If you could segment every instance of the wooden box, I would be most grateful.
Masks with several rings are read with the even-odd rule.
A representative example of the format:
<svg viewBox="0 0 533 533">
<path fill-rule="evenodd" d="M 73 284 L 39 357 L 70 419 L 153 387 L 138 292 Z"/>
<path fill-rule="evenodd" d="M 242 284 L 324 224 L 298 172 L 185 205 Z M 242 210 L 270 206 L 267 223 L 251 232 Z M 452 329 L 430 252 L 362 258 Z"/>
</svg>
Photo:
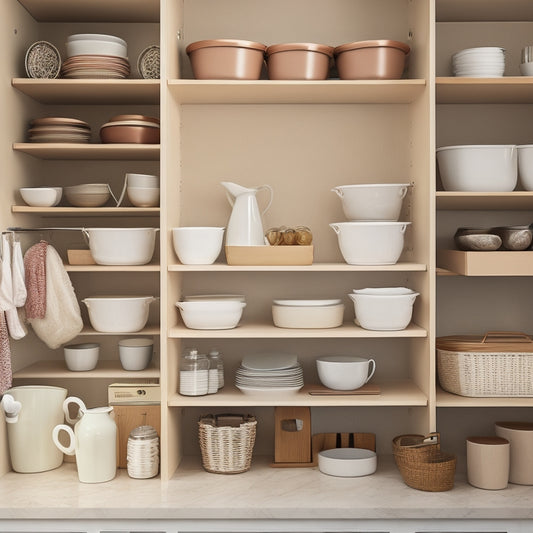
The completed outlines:
<svg viewBox="0 0 533 533">
<path fill-rule="evenodd" d="M 299 265 L 311 265 L 313 262 L 313 245 L 270 246 L 267 245 L 263 246 L 225 246 L 226 258 L 228 265 L 251 266 Z"/>
<path fill-rule="evenodd" d="M 440 250 L 437 255 L 437 263 L 438 267 L 449 270 L 455 273 L 467 276 L 531 276 L 533 273 L 533 251 L 479 251 Z"/>
</svg>

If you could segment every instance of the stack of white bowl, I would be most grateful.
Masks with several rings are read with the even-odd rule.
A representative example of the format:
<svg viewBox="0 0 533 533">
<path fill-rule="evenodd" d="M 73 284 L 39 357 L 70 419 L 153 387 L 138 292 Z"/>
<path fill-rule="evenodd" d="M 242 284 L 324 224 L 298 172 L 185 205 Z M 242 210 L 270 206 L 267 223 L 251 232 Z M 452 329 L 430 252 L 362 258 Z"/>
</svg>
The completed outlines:
<svg viewBox="0 0 533 533">
<path fill-rule="evenodd" d="M 505 68 L 505 50 L 500 47 L 479 47 L 466 49 L 456 53 L 452 57 L 453 74 L 457 77 L 503 77 Z"/>
<path fill-rule="evenodd" d="M 144 174 L 127 173 L 125 178 L 127 186 L 126 189 L 129 201 L 136 207 L 155 207 L 159 206 L 160 194 L 159 176 Z"/>
<path fill-rule="evenodd" d="M 521 58 L 520 71 L 523 76 L 533 76 L 533 46 L 527 46 L 522 49 Z"/>
</svg>

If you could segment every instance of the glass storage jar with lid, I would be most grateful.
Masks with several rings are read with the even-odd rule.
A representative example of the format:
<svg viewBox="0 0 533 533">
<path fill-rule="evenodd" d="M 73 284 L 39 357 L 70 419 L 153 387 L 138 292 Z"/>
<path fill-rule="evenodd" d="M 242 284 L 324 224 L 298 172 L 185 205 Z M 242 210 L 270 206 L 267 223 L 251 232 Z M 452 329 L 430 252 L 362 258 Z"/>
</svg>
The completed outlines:
<svg viewBox="0 0 533 533">
<path fill-rule="evenodd" d="M 205 354 L 199 354 L 196 349 L 192 349 L 185 352 L 180 363 L 180 374 L 179 393 L 183 395 L 194 396 L 206 395 L 208 391 L 209 360 Z"/>
<path fill-rule="evenodd" d="M 148 425 L 143 425 L 132 430 L 129 436 L 127 444 L 127 472 L 130 477 L 138 479 L 145 479 L 153 477 L 158 474 L 159 464 L 159 438 L 155 428 Z"/>
</svg>

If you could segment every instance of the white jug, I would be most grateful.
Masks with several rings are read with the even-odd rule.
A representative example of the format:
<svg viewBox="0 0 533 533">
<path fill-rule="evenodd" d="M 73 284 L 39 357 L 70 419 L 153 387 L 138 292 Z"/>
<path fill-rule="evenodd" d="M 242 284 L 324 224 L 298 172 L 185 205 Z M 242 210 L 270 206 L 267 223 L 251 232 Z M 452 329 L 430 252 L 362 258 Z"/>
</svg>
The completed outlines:
<svg viewBox="0 0 533 533">
<path fill-rule="evenodd" d="M 116 474 L 117 425 L 110 415 L 114 407 L 103 407 L 87 409 L 83 401 L 75 397 L 68 397 L 63 404 L 63 411 L 68 422 L 75 425 L 73 430 L 68 426 L 64 424 L 57 425 L 53 430 L 52 434 L 53 442 L 64 454 L 76 456 L 79 481 L 85 483 L 99 483 L 108 481 L 114 478 Z M 74 419 L 70 418 L 68 407 L 70 403 L 76 403 L 79 407 L 78 417 Z M 61 444 L 58 439 L 60 431 L 65 431 L 70 438 L 69 445 L 66 447 Z"/>
<path fill-rule="evenodd" d="M 229 202 L 233 209 L 226 230 L 226 246 L 260 246 L 265 244 L 264 232 L 261 217 L 269 208 L 272 202 L 273 196 L 272 188 L 268 185 L 264 185 L 253 188 L 247 188 L 231 182 L 220 182 L 226 189 L 226 194 Z M 270 199 L 265 209 L 260 213 L 256 197 L 256 193 L 264 188 L 270 192 Z"/>
</svg>

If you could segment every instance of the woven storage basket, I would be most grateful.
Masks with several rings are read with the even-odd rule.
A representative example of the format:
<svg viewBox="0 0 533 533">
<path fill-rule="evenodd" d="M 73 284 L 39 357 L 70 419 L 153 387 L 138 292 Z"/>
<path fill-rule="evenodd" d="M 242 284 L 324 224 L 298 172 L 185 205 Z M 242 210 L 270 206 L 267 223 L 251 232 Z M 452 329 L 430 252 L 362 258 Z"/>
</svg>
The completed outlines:
<svg viewBox="0 0 533 533">
<path fill-rule="evenodd" d="M 454 394 L 471 397 L 508 397 L 512 396 L 533 397 L 533 342 L 531 337 L 522 333 L 508 332 L 490 332 L 483 336 L 454 336 L 437 338 L 437 368 L 440 385 L 445 390 Z"/>
<path fill-rule="evenodd" d="M 253 449 L 255 441 L 257 420 L 252 415 L 242 416 L 242 423 L 236 427 L 230 426 L 218 426 L 217 417 L 210 415 L 199 419 L 199 439 L 204 469 L 209 472 L 223 474 L 233 474 L 245 472 L 250 469 Z"/>
<path fill-rule="evenodd" d="M 427 436 L 417 435 L 401 435 L 393 439 L 393 452 L 396 463 L 404 481 L 409 487 L 424 491 L 437 492 L 453 489 L 456 464 L 455 456 L 440 451 L 440 434 L 432 433 Z"/>
</svg>

